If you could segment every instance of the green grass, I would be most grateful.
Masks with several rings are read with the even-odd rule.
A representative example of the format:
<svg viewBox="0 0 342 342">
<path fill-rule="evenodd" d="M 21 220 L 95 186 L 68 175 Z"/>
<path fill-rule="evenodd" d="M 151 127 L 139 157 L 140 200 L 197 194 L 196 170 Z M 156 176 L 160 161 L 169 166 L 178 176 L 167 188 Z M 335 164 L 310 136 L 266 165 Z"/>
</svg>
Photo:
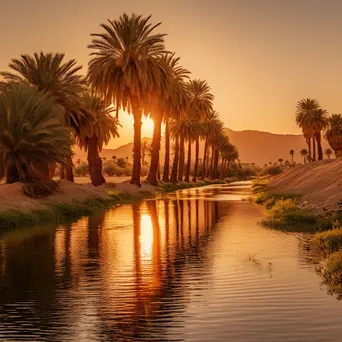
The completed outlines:
<svg viewBox="0 0 342 342">
<path fill-rule="evenodd" d="M 307 232 L 315 233 L 314 232 L 327 230 L 332 228 L 335 221 L 342 222 L 342 214 L 326 217 L 321 217 L 314 214 L 308 210 L 299 207 L 300 194 L 294 193 L 275 193 L 259 192 L 254 199 L 255 203 L 263 205 L 265 209 L 266 219 L 261 222 L 262 225 L 272 228 L 286 231 Z"/>
<path fill-rule="evenodd" d="M 61 203 L 49 206 L 44 208 L 27 211 L 15 210 L 9 210 L 0 212 L 0 233 L 8 230 L 14 228 L 33 226 L 45 223 L 61 223 L 77 219 L 81 217 L 90 215 L 99 210 L 107 209 L 115 205 L 122 204 L 127 204 L 139 201 L 148 198 L 153 198 L 160 193 L 172 192 L 180 189 L 198 187 L 210 184 L 224 183 L 224 181 L 208 181 L 210 182 L 186 183 L 184 182 L 176 184 L 168 183 L 160 184 L 157 188 L 157 192 L 153 193 L 148 191 L 142 190 L 135 194 L 130 194 L 125 192 L 109 191 L 107 197 L 101 197 L 91 198 L 81 202 Z"/>
</svg>

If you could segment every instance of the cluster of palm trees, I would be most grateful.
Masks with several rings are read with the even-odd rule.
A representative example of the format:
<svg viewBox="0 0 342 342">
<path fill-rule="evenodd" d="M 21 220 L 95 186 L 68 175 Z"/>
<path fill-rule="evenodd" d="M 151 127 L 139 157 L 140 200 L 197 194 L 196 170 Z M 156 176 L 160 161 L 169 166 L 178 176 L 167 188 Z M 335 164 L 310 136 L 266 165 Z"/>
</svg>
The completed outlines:
<svg viewBox="0 0 342 342">
<path fill-rule="evenodd" d="M 323 160 L 323 152 L 321 143 L 322 133 L 327 140 L 336 157 L 342 157 L 342 114 L 329 114 L 326 110 L 322 108 L 316 99 L 306 98 L 299 101 L 296 108 L 296 123 L 301 128 L 308 146 L 307 154 L 303 149 L 300 154 L 305 157 L 304 161 L 316 161 L 316 145 L 317 147 L 318 160 Z M 331 154 L 328 150 L 327 155 L 329 159 Z"/>
<path fill-rule="evenodd" d="M 89 171 L 93 186 L 98 186 L 105 182 L 102 172 L 102 160 L 99 154 L 103 146 L 118 135 L 119 108 L 132 114 L 134 119 L 133 167 L 131 183 L 141 186 L 140 176 L 142 153 L 141 130 L 143 116 L 149 116 L 155 122 L 150 154 L 151 160 L 148 181 L 153 185 L 157 184 L 157 174 L 163 122 L 165 123 L 165 157 L 162 180 L 167 181 L 190 180 L 191 168 L 191 145 L 195 143 L 195 162 L 191 180 L 196 181 L 199 174 L 199 140 L 205 138 L 205 148 L 201 170 L 201 178 L 209 176 L 213 178 L 227 175 L 229 163 L 238 158 L 238 151 L 229 141 L 218 115 L 213 108 L 213 95 L 206 81 L 189 79 L 190 72 L 180 66 L 178 57 L 166 50 L 164 42 L 165 35 L 155 32 L 161 23 L 153 25 L 149 17 L 123 14 L 117 19 L 101 25 L 102 33 L 92 35 L 92 40 L 89 46 L 91 58 L 86 77 L 80 74 L 81 68 L 74 59 L 66 61 L 63 53 L 36 53 L 29 55 L 22 55 L 20 59 L 13 59 L 9 66 L 10 71 L 1 73 L 0 104 L 0 178 L 6 177 L 8 182 L 22 181 L 26 182 L 33 178 L 50 179 L 56 162 L 60 164 L 67 180 L 73 181 L 72 164 L 72 145 L 77 144 L 88 152 Z M 175 147 L 172 166 L 170 148 L 172 139 Z M 185 152 L 187 148 L 187 162 L 185 166 Z M 221 168 L 219 173 L 219 161 L 221 156 Z"/>
</svg>

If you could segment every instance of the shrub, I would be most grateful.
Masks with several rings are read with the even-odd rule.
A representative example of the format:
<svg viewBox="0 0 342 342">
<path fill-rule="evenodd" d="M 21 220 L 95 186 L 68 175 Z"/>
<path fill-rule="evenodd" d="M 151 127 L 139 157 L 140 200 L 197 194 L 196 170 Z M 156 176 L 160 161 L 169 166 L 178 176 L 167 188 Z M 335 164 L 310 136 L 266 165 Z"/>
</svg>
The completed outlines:
<svg viewBox="0 0 342 342">
<path fill-rule="evenodd" d="M 313 250 L 314 253 L 319 254 L 327 254 L 339 251 L 342 246 L 342 228 L 336 228 L 324 232 L 316 233 L 311 241 L 311 246 Z"/>
<path fill-rule="evenodd" d="M 331 254 L 326 261 L 323 270 L 324 284 L 328 285 L 330 293 L 337 293 L 340 295 L 342 291 L 342 252 L 336 252 L 332 254 Z"/>
<path fill-rule="evenodd" d="M 282 168 L 279 166 L 270 166 L 265 169 L 266 174 L 273 176 L 277 175 L 283 172 Z"/>
<path fill-rule="evenodd" d="M 126 166 L 123 171 L 124 175 L 127 176 L 131 176 L 132 172 L 132 167 L 130 166 Z"/>
<path fill-rule="evenodd" d="M 104 163 L 104 164 L 102 169 L 104 173 L 108 176 L 114 176 L 115 172 L 117 168 L 117 166 L 113 165 L 115 164 L 111 162 L 108 162 Z"/>
<path fill-rule="evenodd" d="M 82 162 L 79 166 L 75 167 L 74 171 L 76 176 L 81 177 L 83 177 L 87 175 L 88 173 L 88 164 L 84 162 Z"/>
</svg>

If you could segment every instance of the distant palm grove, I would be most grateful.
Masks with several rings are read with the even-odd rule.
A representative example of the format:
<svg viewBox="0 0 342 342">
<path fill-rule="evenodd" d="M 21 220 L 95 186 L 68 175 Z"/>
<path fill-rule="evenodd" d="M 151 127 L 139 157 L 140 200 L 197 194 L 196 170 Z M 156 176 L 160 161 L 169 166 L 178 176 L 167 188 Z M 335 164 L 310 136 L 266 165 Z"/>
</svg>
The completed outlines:
<svg viewBox="0 0 342 342">
<path fill-rule="evenodd" d="M 101 25 L 101 32 L 91 35 L 92 39 L 88 47 L 91 56 L 86 77 L 80 73 L 82 67 L 74 60 L 65 60 L 64 53 L 36 53 L 23 55 L 18 59 L 12 59 L 8 72 L 3 72 L 0 91 L 0 179 L 5 178 L 8 183 L 18 182 L 51 181 L 58 164 L 61 177 L 74 182 L 72 155 L 72 146 L 76 145 L 87 151 L 88 167 L 92 184 L 96 187 L 105 183 L 100 153 L 103 147 L 112 138 L 118 137 L 119 111 L 124 110 L 134 116 L 133 163 L 131 171 L 131 183 L 141 186 L 141 168 L 146 148 L 141 140 L 142 117 L 150 117 L 154 123 L 153 137 L 150 149 L 150 164 L 147 179 L 150 184 L 156 185 L 160 174 L 163 182 L 195 181 L 199 178 L 225 178 L 228 174 L 229 163 L 238 159 L 238 150 L 230 143 L 218 114 L 213 107 L 214 96 L 206 80 L 190 79 L 190 72 L 181 66 L 179 58 L 173 53 L 167 51 L 164 42 L 165 34 L 156 33 L 161 23 L 151 24 L 151 17 L 123 14 L 117 19 Z M 165 161 L 160 162 L 162 127 L 165 127 Z M 201 138 L 205 141 L 204 154 L 200 157 L 199 144 Z M 192 162 L 191 148 L 194 143 L 196 156 Z"/>
<path fill-rule="evenodd" d="M 330 159 L 333 150 L 336 157 L 342 157 L 342 114 L 333 114 L 329 115 L 328 111 L 322 108 L 316 99 L 307 98 L 299 101 L 296 108 L 296 123 L 301 128 L 309 149 L 303 149 L 299 152 L 304 159 L 304 163 L 308 161 L 323 160 L 323 153 L 321 141 L 322 139 L 322 133 L 327 140 L 331 148 L 325 150 L 326 156 Z"/>
</svg>

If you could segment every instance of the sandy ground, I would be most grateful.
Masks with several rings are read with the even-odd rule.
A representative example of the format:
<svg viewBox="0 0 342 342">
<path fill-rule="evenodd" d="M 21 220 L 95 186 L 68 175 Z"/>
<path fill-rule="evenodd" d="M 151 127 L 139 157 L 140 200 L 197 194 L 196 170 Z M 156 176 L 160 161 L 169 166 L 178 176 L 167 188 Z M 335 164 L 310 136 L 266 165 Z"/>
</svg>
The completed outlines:
<svg viewBox="0 0 342 342">
<path fill-rule="evenodd" d="M 300 193 L 302 196 L 302 201 L 305 207 L 319 213 L 328 211 L 341 209 L 341 204 L 337 203 L 342 200 L 342 159 L 335 159 L 333 160 L 327 160 L 301 165 L 278 176 L 274 177 L 270 185 L 271 191 L 277 192 Z"/>
<path fill-rule="evenodd" d="M 7 184 L 0 184 L 0 211 L 4 211 L 9 209 L 26 210 L 35 209 L 58 203 L 72 202 L 73 200 L 80 201 L 95 197 L 103 197 L 107 195 L 108 191 L 128 192 L 132 194 L 144 191 L 155 192 L 155 187 L 148 184 L 142 184 L 141 188 L 135 185 L 129 184 L 129 177 L 109 177 L 107 180 L 107 184 L 99 187 L 95 187 L 90 184 L 89 178 L 84 177 L 82 178 L 75 178 L 75 184 L 64 180 L 60 180 L 60 185 L 57 192 L 53 195 L 42 199 L 33 199 L 23 195 L 21 183 Z"/>
</svg>

